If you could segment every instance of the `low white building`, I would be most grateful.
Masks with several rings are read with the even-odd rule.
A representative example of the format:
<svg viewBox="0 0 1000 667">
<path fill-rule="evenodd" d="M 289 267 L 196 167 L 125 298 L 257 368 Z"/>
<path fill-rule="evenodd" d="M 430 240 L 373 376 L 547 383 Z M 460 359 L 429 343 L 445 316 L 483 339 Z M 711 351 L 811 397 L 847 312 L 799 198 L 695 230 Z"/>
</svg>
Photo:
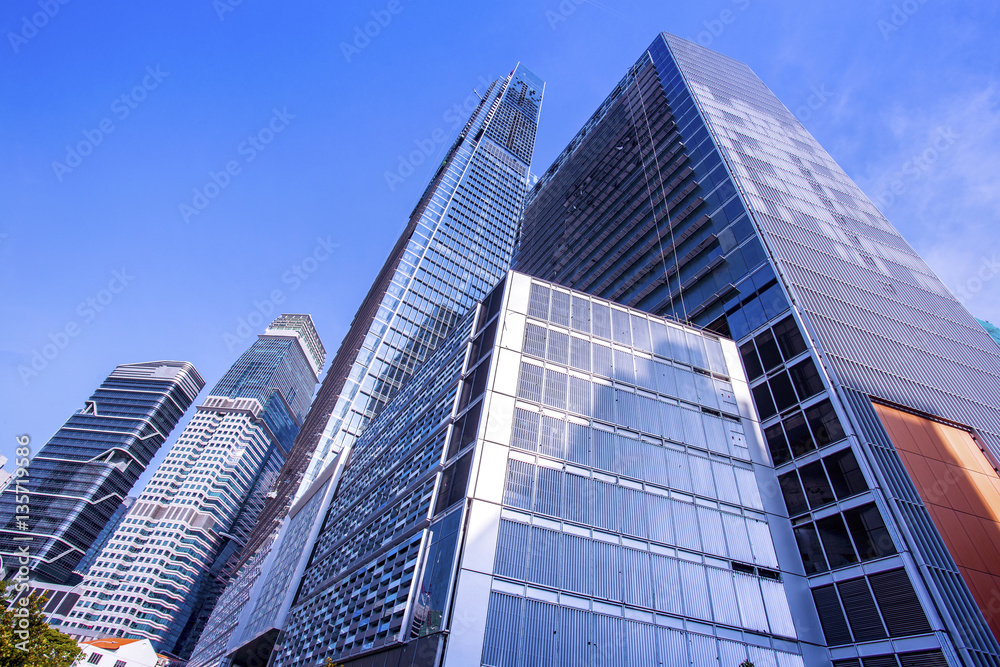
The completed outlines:
<svg viewBox="0 0 1000 667">
<path fill-rule="evenodd" d="M 89 667 L 93 665 L 100 667 L 165 667 L 170 663 L 169 659 L 156 653 L 150 641 L 145 639 L 102 638 L 78 642 L 79 647 L 83 650 L 83 655 L 75 662 L 75 667 Z"/>
</svg>

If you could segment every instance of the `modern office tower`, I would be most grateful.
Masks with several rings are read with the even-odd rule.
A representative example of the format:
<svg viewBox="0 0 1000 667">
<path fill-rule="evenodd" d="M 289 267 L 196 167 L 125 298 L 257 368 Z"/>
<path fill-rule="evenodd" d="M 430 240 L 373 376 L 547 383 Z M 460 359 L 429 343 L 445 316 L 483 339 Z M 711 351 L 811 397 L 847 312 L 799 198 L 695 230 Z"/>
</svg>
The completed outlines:
<svg viewBox="0 0 1000 667">
<path fill-rule="evenodd" d="M 226 648 L 245 600 L 271 552 L 287 538 L 275 536 L 288 508 L 320 474 L 329 469 L 404 382 L 450 332 L 456 321 L 502 277 L 510 263 L 533 149 L 544 83 L 520 64 L 508 76 L 491 84 L 429 183 L 402 234 L 362 304 L 326 376 L 301 433 L 268 504 L 238 563 L 240 571 L 205 633 L 206 639 L 192 657 L 192 665 L 212 664 L 233 647 Z M 296 559 L 306 558 L 318 526 L 294 528 Z M 280 619 L 273 619 L 274 630 L 281 627 Z"/>
<path fill-rule="evenodd" d="M 74 571 L 77 576 L 83 577 L 98 555 L 102 552 L 136 500 L 134 496 L 127 496 L 115 510 L 107 524 L 98 535 L 93 544 L 80 561 Z"/>
<path fill-rule="evenodd" d="M 1000 665 L 1000 484 L 996 469 L 1000 444 L 1000 353 L 989 337 L 872 203 L 747 66 L 667 34 L 658 36 L 529 194 L 514 268 L 618 303 L 702 325 L 737 340 L 801 555 L 797 570 L 807 576 L 833 665 Z"/>
<path fill-rule="evenodd" d="M 805 577 L 787 572 L 799 558 L 779 494 L 763 494 L 758 481 L 773 475 L 734 342 L 513 272 L 458 324 L 457 328 L 360 436 L 323 519 L 323 530 L 301 578 L 272 662 L 275 667 L 319 665 L 329 658 L 339 665 L 493 665 L 733 665 L 803 665 L 803 655 L 826 650 L 801 643 L 795 618 L 815 616 Z M 284 603 L 265 594 L 253 597 L 248 635 L 266 629 L 267 608 Z M 291 510 L 291 515 L 313 512 L 330 472 L 322 475 Z M 234 665 L 253 664 L 238 653 Z"/>
<path fill-rule="evenodd" d="M 75 634 L 151 639 L 158 651 L 183 657 L 190 654 L 221 586 L 217 578 L 223 566 L 244 544 L 301 426 L 325 359 L 325 351 L 308 314 L 279 316 L 234 364 L 204 400 L 170 452 L 87 573 L 82 597 L 67 619 L 65 631 Z"/>
<path fill-rule="evenodd" d="M 12 483 L 0 497 L 0 556 L 5 564 L 4 579 L 17 569 L 22 547 L 27 546 L 31 554 L 30 579 L 43 584 L 66 584 L 71 582 L 74 569 L 94 542 L 205 383 L 192 364 L 174 360 L 119 365 L 104 381 L 79 412 L 71 416 L 43 447 L 34 452 L 25 476 Z"/>
</svg>

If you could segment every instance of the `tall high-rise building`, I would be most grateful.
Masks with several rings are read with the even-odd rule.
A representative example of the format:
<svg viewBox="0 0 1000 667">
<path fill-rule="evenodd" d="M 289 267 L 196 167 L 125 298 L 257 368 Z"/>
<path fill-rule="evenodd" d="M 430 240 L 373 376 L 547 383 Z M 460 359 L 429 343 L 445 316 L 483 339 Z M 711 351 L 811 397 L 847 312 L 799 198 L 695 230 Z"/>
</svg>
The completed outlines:
<svg viewBox="0 0 1000 667">
<path fill-rule="evenodd" d="M 746 65 L 667 34 L 658 36 L 531 191 L 526 206 L 515 269 L 633 307 L 695 323 L 736 339 L 768 446 L 800 556 L 793 573 L 806 575 L 832 665 L 1000 665 L 1000 477 L 1000 350 L 867 197 Z"/>
<path fill-rule="evenodd" d="M 205 383 L 192 364 L 172 360 L 119 365 L 104 381 L 79 412 L 73 415 L 31 459 L 26 476 L 11 484 L 0 497 L 0 554 L 8 570 L 17 570 L 21 548 L 27 546 L 31 554 L 30 579 L 46 584 L 73 584 L 73 570 L 94 543 Z M 17 499 L 27 493 L 27 502 Z"/>
<path fill-rule="evenodd" d="M 190 653 L 220 589 L 219 573 L 245 543 L 293 443 L 307 412 L 326 354 L 309 315 L 283 315 L 273 321 L 209 393 L 149 483 L 87 572 L 80 600 L 64 623 L 69 633 L 151 639 L 158 651 L 184 656 Z"/>
<path fill-rule="evenodd" d="M 593 665 L 758 665 L 803 666 L 826 651 L 799 633 L 815 615 L 804 574 L 791 572 L 799 558 L 780 497 L 761 488 L 773 475 L 736 346 L 733 341 L 512 272 L 458 327 L 359 438 L 323 519 L 323 530 L 297 588 L 272 664 L 276 667 L 313 666 L 331 658 L 338 665 L 454 666 Z M 253 601 L 247 633 L 267 631 L 265 610 L 276 603 L 264 593 Z M 290 512 L 312 513 L 325 484 L 321 477 Z M 258 656 L 236 652 L 233 664 L 247 667 Z"/>
<path fill-rule="evenodd" d="M 199 647 L 192 657 L 192 665 L 213 664 L 234 647 L 240 615 L 263 566 L 270 568 L 277 550 L 282 549 L 281 565 L 266 589 L 272 598 L 285 601 L 295 592 L 287 587 L 296 568 L 302 568 L 319 527 L 307 523 L 320 514 L 298 515 L 298 523 L 278 533 L 280 522 L 294 501 L 321 475 L 336 468 L 336 462 L 390 398 L 449 333 L 460 317 L 502 277 L 510 262 L 526 188 L 544 86 L 544 82 L 520 64 L 507 76 L 492 83 L 444 158 L 413 211 L 405 229 L 359 309 L 335 357 L 275 489 L 275 496 L 268 504 L 238 562 L 239 573 L 225 593 Z M 270 623 L 275 633 L 288 606 L 279 604 Z"/>
</svg>

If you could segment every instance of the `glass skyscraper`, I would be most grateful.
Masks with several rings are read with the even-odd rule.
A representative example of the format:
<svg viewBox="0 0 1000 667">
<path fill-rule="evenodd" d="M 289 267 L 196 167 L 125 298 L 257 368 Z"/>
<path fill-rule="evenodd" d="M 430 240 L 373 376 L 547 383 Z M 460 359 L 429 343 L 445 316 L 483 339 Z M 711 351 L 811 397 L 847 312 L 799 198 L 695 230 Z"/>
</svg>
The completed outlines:
<svg viewBox="0 0 1000 667">
<path fill-rule="evenodd" d="M 700 325 L 737 340 L 777 480 L 763 489 L 784 499 L 799 557 L 791 573 L 806 576 L 815 610 L 795 616 L 801 638 L 829 646 L 829 657 L 806 662 L 846 667 L 877 665 L 1000 665 L 1000 477 L 1000 354 L 990 338 L 864 194 L 746 65 L 664 33 L 656 38 L 532 190 L 526 206 L 515 269 L 630 306 Z"/>
<path fill-rule="evenodd" d="M 245 543 L 293 443 L 307 411 L 325 359 L 325 351 L 309 315 L 283 315 L 274 320 L 213 388 L 152 478 L 87 572 L 80 600 L 64 622 L 64 630 L 75 635 L 119 636 L 151 639 L 158 651 L 184 657 L 189 655 L 209 615 L 222 583 L 219 577 L 224 566 Z"/>
<path fill-rule="evenodd" d="M 178 361 L 157 361 L 120 365 L 105 379 L 79 412 L 73 415 L 30 460 L 27 477 L 14 480 L 0 496 L 0 556 L 5 564 L 4 578 L 8 580 L 17 569 L 22 547 L 29 547 L 31 579 L 44 584 L 74 584 L 74 570 L 109 522 L 147 466 L 205 384 L 192 364 Z M 27 494 L 27 503 L 17 497 Z M 17 511 L 26 506 L 27 515 Z"/>
<path fill-rule="evenodd" d="M 459 325 L 358 439 L 327 509 L 319 513 L 323 528 L 306 568 L 296 575 L 292 602 L 271 664 L 277 667 L 317 666 L 327 659 L 346 666 L 521 665 L 738 665 L 748 659 L 759 665 L 797 667 L 822 647 L 802 645 L 794 619 L 813 612 L 805 575 L 789 572 L 797 557 L 781 498 L 761 491 L 771 468 L 735 343 L 718 336 L 512 272 Z M 246 633 L 268 632 L 269 608 L 281 603 L 265 590 L 251 600 Z M 326 483 L 322 476 L 290 512 L 314 514 Z M 233 665 L 263 664 L 267 657 L 248 650 L 234 653 Z"/>
<path fill-rule="evenodd" d="M 405 229 L 359 309 L 329 369 L 271 499 L 237 563 L 238 575 L 226 590 L 192 660 L 193 665 L 214 664 L 246 641 L 254 641 L 255 651 L 273 641 L 273 635 L 245 633 L 246 600 L 256 595 L 254 586 L 264 586 L 274 617 L 260 621 L 276 633 L 294 590 L 287 589 L 293 574 L 302 568 L 320 527 L 309 522 L 321 515 L 335 484 L 331 482 L 308 511 L 299 513 L 278 532 L 280 521 L 316 480 L 328 479 L 368 423 L 451 331 L 459 319 L 505 274 L 510 262 L 524 198 L 545 83 L 520 64 L 508 76 L 493 82 L 444 158 L 411 215 Z"/>
</svg>

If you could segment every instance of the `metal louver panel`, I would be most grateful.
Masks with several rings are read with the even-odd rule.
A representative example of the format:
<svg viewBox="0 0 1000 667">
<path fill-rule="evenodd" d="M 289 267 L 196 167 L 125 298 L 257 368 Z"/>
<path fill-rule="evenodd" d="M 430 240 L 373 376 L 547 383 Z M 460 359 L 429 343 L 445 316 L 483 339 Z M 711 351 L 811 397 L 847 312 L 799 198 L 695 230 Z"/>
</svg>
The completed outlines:
<svg viewBox="0 0 1000 667">
<path fill-rule="evenodd" d="M 842 582 L 837 584 L 852 631 L 857 641 L 867 641 L 887 638 L 887 636 L 874 601 L 864 578 Z"/>
<path fill-rule="evenodd" d="M 869 580 L 877 602 L 889 631 L 890 636 L 896 637 L 923 633 L 931 631 L 929 623 L 905 571 L 900 569 L 870 575 Z"/>
</svg>

